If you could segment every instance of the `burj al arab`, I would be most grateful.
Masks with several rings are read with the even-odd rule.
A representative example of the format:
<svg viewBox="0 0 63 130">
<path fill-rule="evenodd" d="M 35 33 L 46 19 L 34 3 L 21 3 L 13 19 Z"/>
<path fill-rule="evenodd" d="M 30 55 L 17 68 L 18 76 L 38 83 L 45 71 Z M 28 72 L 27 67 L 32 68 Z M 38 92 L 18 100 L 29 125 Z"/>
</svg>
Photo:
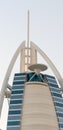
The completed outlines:
<svg viewBox="0 0 63 130">
<path fill-rule="evenodd" d="M 0 95 L 0 114 L 1 116 L 2 106 L 3 108 L 3 103 L 5 96 L 10 99 L 8 114 L 7 125 L 6 130 L 63 130 L 63 99 L 62 95 L 63 87 L 63 80 L 60 74 L 55 66 L 50 59 L 41 48 L 40 48 L 32 41 L 30 41 L 29 36 L 29 12 L 28 10 L 27 25 L 27 40 L 22 42 L 14 54 L 8 67 L 7 72 L 4 79 L 1 90 Z M 8 81 L 9 81 L 10 76 L 15 63 L 19 54 L 20 56 L 20 73 L 15 73 L 13 79 L 12 86 L 10 86 Z M 40 54 L 41 58 L 43 58 L 47 64 L 47 65 L 42 63 L 38 63 L 38 53 Z M 48 68 L 49 66 L 52 72 L 53 72 L 54 76 L 49 73 L 49 74 L 45 73 Z"/>
</svg>

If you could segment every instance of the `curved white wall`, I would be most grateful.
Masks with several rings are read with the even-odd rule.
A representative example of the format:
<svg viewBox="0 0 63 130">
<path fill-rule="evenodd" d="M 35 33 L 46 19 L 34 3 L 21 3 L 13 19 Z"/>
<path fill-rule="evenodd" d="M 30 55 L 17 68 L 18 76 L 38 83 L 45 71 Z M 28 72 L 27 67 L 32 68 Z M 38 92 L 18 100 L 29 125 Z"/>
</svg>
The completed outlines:
<svg viewBox="0 0 63 130">
<path fill-rule="evenodd" d="M 24 97 L 23 106 L 23 110 L 21 124 L 21 130 L 59 130 L 58 125 L 56 114 L 54 106 L 51 95 L 49 88 L 46 84 L 42 83 L 37 83 L 39 82 L 35 83 L 31 82 L 30 83 L 26 83 L 25 88 Z"/>
</svg>

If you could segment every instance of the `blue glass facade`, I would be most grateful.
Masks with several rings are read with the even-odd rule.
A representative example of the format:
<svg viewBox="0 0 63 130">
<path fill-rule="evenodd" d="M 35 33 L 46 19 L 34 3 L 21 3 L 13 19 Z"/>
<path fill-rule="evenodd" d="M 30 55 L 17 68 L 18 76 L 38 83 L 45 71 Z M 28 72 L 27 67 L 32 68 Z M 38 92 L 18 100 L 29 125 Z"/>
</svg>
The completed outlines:
<svg viewBox="0 0 63 130">
<path fill-rule="evenodd" d="M 63 96 L 62 98 L 61 90 L 58 85 L 55 78 L 48 75 L 46 75 L 49 87 L 50 87 L 50 89 L 53 101 L 55 108 L 58 121 L 59 129 L 62 130 L 63 128 Z"/>
<path fill-rule="evenodd" d="M 26 73 L 28 74 L 22 73 L 19 73 L 15 74 L 13 82 L 11 96 L 9 110 L 8 117 L 7 130 L 20 130 L 21 126 L 21 119 L 22 109 L 23 99 L 25 84 L 25 82 L 33 82 L 31 81 L 38 82 L 43 82 L 48 84 L 51 94 L 55 108 L 56 113 L 58 122 L 59 129 L 62 130 L 63 128 L 63 100 L 61 92 L 61 90 L 58 85 L 56 81 L 55 77 L 49 75 L 45 75 L 41 74 L 37 75 L 33 73 Z"/>
<path fill-rule="evenodd" d="M 20 74 L 15 74 L 13 82 L 11 95 L 10 102 L 9 111 L 8 115 L 7 130 L 20 130 L 21 125 L 21 121 L 22 107 L 23 99 L 24 89 L 24 85 L 26 81 L 26 74 L 24 73 L 18 73 Z"/>
</svg>

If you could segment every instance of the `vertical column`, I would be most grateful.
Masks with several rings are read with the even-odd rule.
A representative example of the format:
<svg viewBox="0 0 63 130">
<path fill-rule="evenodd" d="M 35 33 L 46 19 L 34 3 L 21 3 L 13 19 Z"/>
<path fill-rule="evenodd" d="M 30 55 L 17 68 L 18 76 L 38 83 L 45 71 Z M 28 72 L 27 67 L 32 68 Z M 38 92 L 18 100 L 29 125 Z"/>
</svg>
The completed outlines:
<svg viewBox="0 0 63 130">
<path fill-rule="evenodd" d="M 29 19 L 30 16 L 29 15 L 29 10 L 28 10 L 27 23 L 27 38 L 25 46 L 25 53 L 24 64 L 25 68 L 24 66 L 25 72 L 28 71 L 28 67 L 31 63 L 31 51 L 29 38 L 29 22 L 30 24 Z"/>
<path fill-rule="evenodd" d="M 36 64 L 37 62 L 37 51 L 31 43 L 30 47 L 31 45 L 31 64 Z"/>
<path fill-rule="evenodd" d="M 25 72 L 25 45 L 24 47 L 21 51 L 20 56 L 20 70 L 21 74 L 23 72 Z"/>
</svg>

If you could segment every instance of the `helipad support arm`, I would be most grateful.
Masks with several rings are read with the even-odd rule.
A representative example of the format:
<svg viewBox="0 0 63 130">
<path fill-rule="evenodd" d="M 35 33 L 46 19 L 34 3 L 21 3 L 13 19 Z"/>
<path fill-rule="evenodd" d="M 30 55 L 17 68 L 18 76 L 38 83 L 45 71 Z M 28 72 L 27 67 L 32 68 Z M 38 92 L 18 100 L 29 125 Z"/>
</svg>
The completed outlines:
<svg viewBox="0 0 63 130">
<path fill-rule="evenodd" d="M 23 41 L 18 48 L 15 53 L 10 63 L 6 74 L 3 82 L 2 88 L 0 94 L 0 115 L 1 117 L 1 112 L 4 98 L 6 88 L 7 88 L 9 78 L 14 65 L 16 60 L 18 56 L 21 51 L 21 50 L 25 45 L 25 41 Z"/>
<path fill-rule="evenodd" d="M 57 79 L 60 85 L 62 90 L 63 90 L 63 80 L 60 74 L 53 63 L 52 62 L 49 58 L 37 45 L 31 41 L 31 43 L 29 44 L 31 44 L 34 49 L 35 47 L 35 51 L 36 49 L 39 53 L 44 59 L 50 67 L 52 71 Z"/>
</svg>

